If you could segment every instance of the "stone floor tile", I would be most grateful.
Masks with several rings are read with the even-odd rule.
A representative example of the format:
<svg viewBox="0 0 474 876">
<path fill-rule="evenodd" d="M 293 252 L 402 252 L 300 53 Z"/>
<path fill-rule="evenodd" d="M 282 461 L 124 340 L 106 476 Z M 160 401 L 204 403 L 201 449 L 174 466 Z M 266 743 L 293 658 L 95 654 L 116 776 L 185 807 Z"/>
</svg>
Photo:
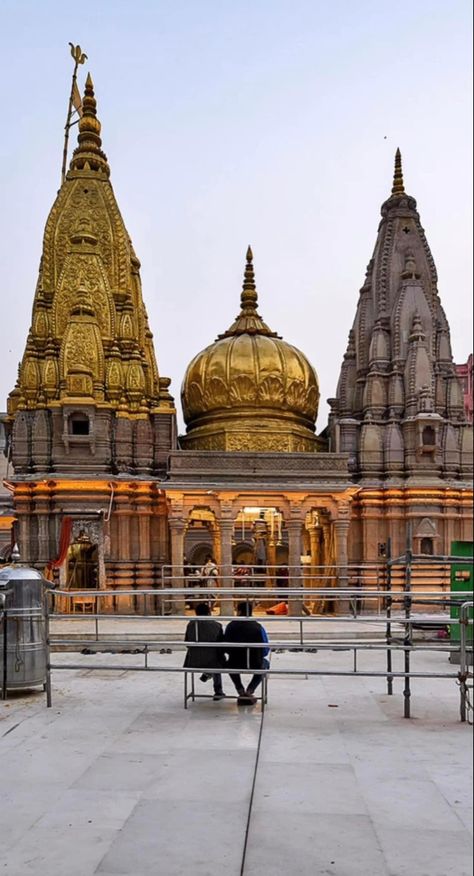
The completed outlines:
<svg viewBox="0 0 474 876">
<path fill-rule="evenodd" d="M 388 876 L 388 870 L 376 836 L 368 816 L 354 815 L 313 815 L 309 813 L 299 813 L 297 818 L 291 817 L 290 811 L 283 812 L 259 810 L 252 820 L 246 856 L 245 876 L 309 876 Z"/>
<path fill-rule="evenodd" d="M 283 811 L 292 812 L 292 820 L 298 818 L 301 813 L 328 814 L 367 815 L 367 810 L 352 767 L 344 764 L 293 763 L 260 761 L 259 766 L 254 803 L 255 810 L 274 813 Z"/>
<path fill-rule="evenodd" d="M 4 854 L 0 852 L 0 872 L 13 876 L 76 876 L 91 876 L 109 848 L 116 832 L 91 825 L 87 828 L 69 828 L 60 831 L 35 826 L 18 842 Z"/>
<path fill-rule="evenodd" d="M 190 748 L 171 751 L 165 756 L 159 774 L 148 785 L 143 793 L 143 798 L 176 801 L 193 801 L 198 806 L 200 801 L 221 802 L 223 809 L 228 802 L 249 801 L 255 764 L 256 751 L 242 750 L 207 750 Z"/>
<path fill-rule="evenodd" d="M 85 828 L 92 824 L 97 830 L 120 830 L 139 801 L 140 793 L 87 790 L 76 788 L 69 788 L 57 797 L 47 813 L 37 821 L 38 828 L 49 828 L 53 830 L 65 830 L 71 827 L 76 829 Z"/>
<path fill-rule="evenodd" d="M 247 812 L 246 804 L 240 805 L 230 802 L 225 805 L 204 800 L 198 805 L 194 802 L 159 800 L 153 799 L 140 802 L 121 832 L 117 836 L 95 872 L 101 876 L 139 875 L 188 876 L 219 876 L 239 876 Z"/>
<path fill-rule="evenodd" d="M 131 753 L 127 755 L 118 753 L 106 753 L 95 759 L 93 763 L 74 784 L 73 787 L 92 790 L 107 791 L 129 791 L 142 790 L 152 783 L 163 768 L 163 759 L 166 755 L 154 756 L 149 754 Z"/>
<path fill-rule="evenodd" d="M 441 794 L 434 782 L 411 779 L 385 779 L 358 775 L 359 783 L 370 814 L 376 826 L 410 829 L 415 821 L 420 830 L 431 829 L 463 831 L 463 825 Z"/>
<path fill-rule="evenodd" d="M 467 834 L 440 829 L 436 830 L 412 829 L 394 829 L 378 826 L 376 830 L 384 855 L 387 861 L 390 876 L 472 876 L 473 869 L 472 854 L 472 842 Z"/>
</svg>

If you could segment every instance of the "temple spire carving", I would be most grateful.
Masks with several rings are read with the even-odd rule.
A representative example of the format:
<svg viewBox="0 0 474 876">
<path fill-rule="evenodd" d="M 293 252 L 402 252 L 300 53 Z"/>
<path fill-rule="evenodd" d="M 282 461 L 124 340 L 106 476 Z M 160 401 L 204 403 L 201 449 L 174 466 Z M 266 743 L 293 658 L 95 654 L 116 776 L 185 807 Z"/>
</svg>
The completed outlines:
<svg viewBox="0 0 474 876">
<path fill-rule="evenodd" d="M 175 408 L 168 390 L 169 380 L 160 377 L 141 289 L 140 266 L 121 215 L 110 181 L 110 167 L 102 147 L 101 128 L 92 78 L 89 73 L 86 80 L 77 140 L 67 174 L 47 219 L 30 331 L 20 369 L 19 383 L 8 399 L 8 414 L 12 422 L 20 409 L 27 412 L 33 424 L 35 410 L 46 407 L 53 418 L 57 415 L 66 418 L 74 405 L 88 406 L 89 425 L 95 429 L 94 457 L 97 465 L 114 467 L 115 423 L 122 418 L 130 419 L 131 443 L 135 442 L 133 421 L 152 418 L 157 430 L 159 417 L 174 420 Z M 55 444 L 57 435 L 67 434 L 67 422 L 55 430 L 52 424 L 50 465 L 55 467 L 64 447 Z M 163 430 L 171 441 L 175 426 Z M 70 457 L 74 442 L 67 439 L 66 448 Z M 99 431 L 101 435 L 103 458 L 100 463 Z"/>
<path fill-rule="evenodd" d="M 344 357 L 336 397 L 331 400 L 332 409 L 330 425 L 334 449 L 349 452 L 355 463 L 352 469 L 360 479 L 426 477 L 436 478 L 447 476 L 446 461 L 449 455 L 449 472 L 462 470 L 453 462 L 457 446 L 458 464 L 466 426 L 458 400 L 457 379 L 451 352 L 448 323 L 439 299 L 436 268 L 420 220 L 415 199 L 405 191 L 400 150 L 396 150 L 391 195 L 381 206 L 382 216 L 374 251 L 360 295 L 351 334 L 350 348 Z M 423 442 L 428 433 L 436 439 L 429 444 Z M 444 444 L 449 434 L 449 454 Z"/>
<path fill-rule="evenodd" d="M 395 165 L 393 182 L 392 189 L 392 195 L 401 195 L 405 193 L 404 186 L 402 167 L 402 162 L 401 153 L 399 148 L 397 148 L 395 156 Z"/>
</svg>

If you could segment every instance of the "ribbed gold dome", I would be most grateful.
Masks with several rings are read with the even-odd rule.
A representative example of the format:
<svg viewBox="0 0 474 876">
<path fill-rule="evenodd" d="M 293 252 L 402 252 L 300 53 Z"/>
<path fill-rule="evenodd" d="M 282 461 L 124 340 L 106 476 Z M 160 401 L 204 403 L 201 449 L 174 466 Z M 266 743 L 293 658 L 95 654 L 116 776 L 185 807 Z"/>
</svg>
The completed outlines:
<svg viewBox="0 0 474 876">
<path fill-rule="evenodd" d="M 232 326 L 213 343 L 195 357 L 187 368 L 181 392 L 184 417 L 188 431 L 181 443 L 187 449 L 249 451 L 315 451 L 315 427 L 319 398 L 318 380 L 314 370 L 304 355 L 269 329 L 258 314 L 252 252 L 249 246 L 241 302 L 241 312 Z"/>
</svg>

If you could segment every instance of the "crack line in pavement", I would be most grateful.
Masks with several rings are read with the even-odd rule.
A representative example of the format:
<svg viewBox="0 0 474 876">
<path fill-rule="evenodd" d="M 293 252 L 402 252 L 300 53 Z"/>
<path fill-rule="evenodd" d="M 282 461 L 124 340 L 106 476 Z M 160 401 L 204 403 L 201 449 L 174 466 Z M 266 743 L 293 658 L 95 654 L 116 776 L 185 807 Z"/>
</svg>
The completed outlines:
<svg viewBox="0 0 474 876">
<path fill-rule="evenodd" d="M 240 876 L 244 876 L 245 865 L 248 841 L 249 831 L 252 812 L 254 793 L 255 789 L 258 765 L 259 761 L 264 720 L 264 710 L 262 710 L 260 727 L 258 739 L 255 763 L 248 812 L 244 841 L 244 845 L 240 872 Z"/>
</svg>

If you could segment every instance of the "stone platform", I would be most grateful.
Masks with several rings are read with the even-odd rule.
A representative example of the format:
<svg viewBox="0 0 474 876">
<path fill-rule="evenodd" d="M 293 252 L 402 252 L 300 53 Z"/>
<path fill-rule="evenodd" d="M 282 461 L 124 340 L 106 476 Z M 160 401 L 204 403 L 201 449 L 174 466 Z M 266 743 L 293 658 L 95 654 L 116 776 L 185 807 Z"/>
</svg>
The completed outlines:
<svg viewBox="0 0 474 876">
<path fill-rule="evenodd" d="M 454 680 L 413 680 L 412 720 L 403 719 L 402 682 L 396 679 L 394 697 L 387 696 L 383 678 L 272 676 L 269 681 L 269 702 L 263 718 L 259 708 L 239 708 L 234 700 L 199 700 L 184 710 L 182 674 L 85 669 L 87 663 L 142 665 L 141 655 L 86 655 L 55 653 L 52 660 L 71 663 L 83 660 L 83 669 L 53 672 L 53 707 L 47 710 L 43 694 L 14 695 L 0 705 L 0 785 L 1 817 L 0 872 L 13 876 L 150 876 L 352 876 L 470 876 L 472 869 L 471 729 L 459 721 L 459 692 Z M 351 668 L 348 653 L 275 653 L 273 668 Z M 421 653 L 414 658 L 414 669 L 450 672 L 447 654 Z M 174 666 L 182 662 L 182 653 L 150 655 L 151 665 Z M 372 653 L 359 654 L 359 668 L 383 667 L 383 656 Z M 224 688 L 231 693 L 231 681 L 225 676 Z"/>
</svg>

